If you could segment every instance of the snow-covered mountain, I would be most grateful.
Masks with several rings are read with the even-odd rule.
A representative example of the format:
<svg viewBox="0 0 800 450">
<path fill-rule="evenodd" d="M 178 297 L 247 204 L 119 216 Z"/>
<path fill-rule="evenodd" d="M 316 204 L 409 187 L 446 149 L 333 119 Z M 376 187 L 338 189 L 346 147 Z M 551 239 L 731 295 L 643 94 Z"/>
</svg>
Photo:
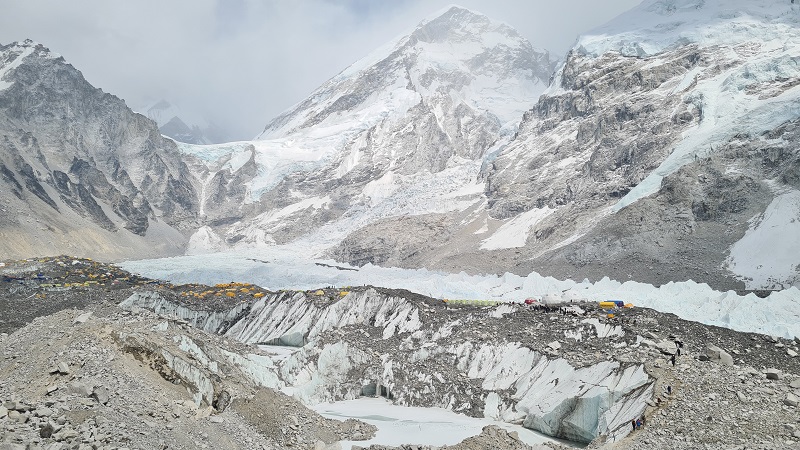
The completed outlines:
<svg viewBox="0 0 800 450">
<path fill-rule="evenodd" d="M 512 139 L 524 112 L 532 106 L 546 86 L 555 65 L 546 51 L 538 50 L 508 26 L 463 8 L 452 7 L 384 46 L 331 79 L 304 100 L 272 121 L 254 142 L 239 144 L 230 152 L 231 146 L 205 147 L 181 146 L 185 151 L 210 160 L 204 199 L 215 199 L 245 182 L 247 195 L 238 190 L 233 202 L 242 202 L 238 212 L 226 207 L 225 215 L 214 212 L 218 201 L 203 201 L 205 213 L 215 221 L 227 224 L 213 230 L 225 243 L 247 246 L 287 242 L 303 236 L 315 252 L 337 244 L 345 237 L 365 225 L 411 217 L 427 217 L 466 209 L 484 190 L 479 174 L 481 166 Z M 255 174 L 243 180 L 240 174 L 243 170 Z M 232 160 L 241 161 L 235 167 L 225 166 Z M 225 155 L 220 161 L 208 156 L 216 154 Z"/>
<path fill-rule="evenodd" d="M 457 6 L 447 9 L 348 68 L 268 124 L 256 140 L 212 145 L 175 144 L 162 138 L 144 139 L 156 129 L 122 106 L 107 106 L 85 81 L 70 86 L 47 74 L 65 62 L 18 46 L 3 48 L 0 102 L 7 120 L 3 179 L 16 198 L 39 216 L 45 209 L 29 206 L 35 197 L 47 204 L 89 198 L 55 183 L 62 172 L 90 192 L 98 206 L 72 210 L 103 212 L 94 222 L 107 229 L 126 228 L 142 235 L 147 229 L 137 217 L 160 218 L 189 235 L 188 254 L 290 243 L 301 253 L 353 263 L 487 273 L 514 272 L 525 276 L 533 271 L 562 278 L 635 280 L 657 284 L 686 279 L 708 282 L 717 288 L 779 288 L 799 284 L 800 250 L 800 165 L 795 144 L 800 136 L 800 6 L 789 1 L 649 0 L 600 28 L 582 35 L 558 68 L 545 50 L 537 50 L 508 26 Z M 52 103 L 35 115 L 27 106 L 36 95 Z M 96 168 L 104 177 L 75 179 L 84 167 Z M 141 198 L 135 207 L 113 206 L 118 198 Z M 48 94 L 62 89 L 72 103 Z M 19 208 L 3 219 L 13 225 Z M 29 59 L 43 68 L 27 69 Z"/>
<path fill-rule="evenodd" d="M 618 279 L 634 278 L 659 284 L 678 279 L 702 279 L 719 283 L 730 273 L 752 288 L 780 288 L 799 283 L 800 243 L 794 219 L 799 216 L 797 174 L 800 167 L 796 145 L 800 120 L 800 27 L 800 6 L 790 1 L 651 0 L 579 39 L 552 84 L 522 124 L 518 138 L 495 161 L 487 182 L 490 214 L 527 231 L 527 240 L 516 261 L 522 272 L 535 269 L 554 274 L 609 275 Z"/>
<path fill-rule="evenodd" d="M 228 140 L 225 133 L 218 127 L 201 116 L 186 110 L 166 100 L 162 99 L 148 106 L 138 109 L 146 116 L 157 123 L 161 133 L 179 142 L 204 145 L 224 142 Z"/>
<path fill-rule="evenodd" d="M 800 245 L 792 218 L 798 217 L 795 143 L 798 114 L 798 6 L 788 1 L 648 0 L 610 23 L 579 38 L 541 98 L 537 98 L 554 67 L 547 53 L 536 51 L 509 27 L 462 8 L 451 8 L 345 70 L 268 125 L 256 142 L 238 144 L 236 152 L 185 148 L 189 153 L 224 153 L 225 158 L 208 165 L 206 196 L 218 204 L 226 189 L 237 192 L 217 223 L 194 237 L 194 251 L 202 251 L 206 241 L 215 249 L 292 242 L 302 244 L 310 254 L 325 254 L 341 261 L 477 272 L 511 271 L 525 275 L 533 270 L 562 277 L 635 279 L 660 284 L 676 279 L 700 279 L 724 288 L 771 288 L 797 284 Z M 253 177 L 221 167 L 234 159 Z M 778 225 L 787 232 L 770 233 Z"/>
<path fill-rule="evenodd" d="M 0 210 L 0 254 L 5 258 L 23 258 L 32 256 L 68 253 L 109 258 L 174 254 L 182 251 L 186 238 L 177 230 L 195 228 L 196 204 L 195 182 L 174 143 L 162 137 L 152 121 L 130 111 L 120 99 L 91 86 L 76 69 L 41 45 L 30 40 L 0 47 Z"/>
</svg>

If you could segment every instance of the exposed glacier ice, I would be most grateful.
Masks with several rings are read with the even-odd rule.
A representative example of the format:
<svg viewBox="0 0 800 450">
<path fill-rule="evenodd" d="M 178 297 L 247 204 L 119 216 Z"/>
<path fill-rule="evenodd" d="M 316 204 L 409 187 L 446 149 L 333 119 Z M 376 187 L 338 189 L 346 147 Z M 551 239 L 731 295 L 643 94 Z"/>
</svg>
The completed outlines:
<svg viewBox="0 0 800 450">
<path fill-rule="evenodd" d="M 309 289 L 328 286 L 372 285 L 406 289 L 436 298 L 483 299 L 518 302 L 532 296 L 549 296 L 577 297 L 593 301 L 616 299 L 674 314 L 685 319 L 742 331 L 755 332 L 786 337 L 800 336 L 800 290 L 794 287 L 760 298 L 753 294 L 741 296 L 732 291 L 720 292 L 693 281 L 671 282 L 659 287 L 631 281 L 623 283 L 605 278 L 594 283 L 561 280 L 532 273 L 525 277 L 507 273 L 502 276 L 455 274 L 418 269 L 414 270 L 367 265 L 356 270 L 341 270 L 314 264 L 318 262 L 336 266 L 347 266 L 333 261 L 307 258 L 310 250 L 294 246 L 272 246 L 265 249 L 125 262 L 119 265 L 127 270 L 147 276 L 177 283 L 196 282 L 210 284 L 228 282 L 232 279 L 257 284 L 269 289 Z"/>
</svg>

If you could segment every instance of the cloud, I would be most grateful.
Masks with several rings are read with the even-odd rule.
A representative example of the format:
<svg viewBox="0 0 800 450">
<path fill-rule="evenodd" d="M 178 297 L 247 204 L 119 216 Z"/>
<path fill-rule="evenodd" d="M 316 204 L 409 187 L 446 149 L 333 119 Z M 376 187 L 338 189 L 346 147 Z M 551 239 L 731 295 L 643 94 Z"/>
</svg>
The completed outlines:
<svg viewBox="0 0 800 450">
<path fill-rule="evenodd" d="M 322 83 L 385 42 L 413 29 L 419 21 L 448 6 L 451 0 L 400 0 L 383 2 L 368 0 L 304 0 L 300 1 L 222 0 L 135 0 L 83 0 L 77 3 L 60 0 L 0 0 L 0 44 L 31 38 L 61 54 L 94 85 L 125 99 L 135 110 L 163 98 L 203 115 L 231 132 L 233 139 L 248 139 L 257 134 L 271 118 L 307 96 Z M 461 0 L 461 5 L 512 25 L 535 46 L 564 54 L 580 32 L 596 27 L 640 2 L 636 0 L 565 0 L 561 2 L 538 0 Z"/>
</svg>

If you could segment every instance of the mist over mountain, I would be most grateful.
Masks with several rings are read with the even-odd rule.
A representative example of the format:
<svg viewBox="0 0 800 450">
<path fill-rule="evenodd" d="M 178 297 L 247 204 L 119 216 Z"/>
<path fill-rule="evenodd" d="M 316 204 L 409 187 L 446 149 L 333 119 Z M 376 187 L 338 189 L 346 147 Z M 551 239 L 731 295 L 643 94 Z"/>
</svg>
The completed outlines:
<svg viewBox="0 0 800 450">
<path fill-rule="evenodd" d="M 156 122 L 162 134 L 182 143 L 205 145 L 231 141 L 229 134 L 216 124 L 210 122 L 204 118 L 162 99 L 148 106 L 138 109 L 147 117 Z"/>
</svg>

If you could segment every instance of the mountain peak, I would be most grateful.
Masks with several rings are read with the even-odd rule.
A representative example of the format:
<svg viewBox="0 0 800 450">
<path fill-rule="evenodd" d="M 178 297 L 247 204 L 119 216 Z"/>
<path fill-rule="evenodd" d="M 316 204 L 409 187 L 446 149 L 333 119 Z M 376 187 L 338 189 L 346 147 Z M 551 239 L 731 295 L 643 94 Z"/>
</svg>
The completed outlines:
<svg viewBox="0 0 800 450">
<path fill-rule="evenodd" d="M 482 33 L 490 30 L 497 31 L 503 30 L 503 34 L 516 35 L 516 31 L 511 27 L 502 23 L 494 21 L 482 14 L 456 5 L 452 5 L 430 19 L 421 22 L 411 35 L 423 42 L 438 43 L 467 38 L 471 40 L 479 40 Z"/>
<path fill-rule="evenodd" d="M 36 52 L 38 56 L 45 57 L 56 58 L 61 56 L 50 51 L 51 50 L 38 42 L 30 39 L 26 39 L 22 41 L 16 41 L 4 46 L 5 45 L 0 44 L 0 52 L 9 51 L 17 53 L 22 53 L 29 54 Z"/>
<path fill-rule="evenodd" d="M 450 6 L 431 19 L 424 20 L 412 31 L 387 43 L 353 64 L 323 85 L 308 98 L 272 121 L 257 139 L 275 138 L 314 128 L 318 131 L 326 127 L 339 130 L 347 122 L 346 129 L 359 132 L 389 117 L 403 117 L 408 110 L 421 102 L 427 106 L 442 101 L 444 110 L 461 106 L 478 111 L 487 111 L 502 127 L 521 118 L 523 112 L 533 104 L 551 75 L 552 65 L 548 52 L 536 49 L 512 27 L 465 8 Z M 363 115 L 370 120 L 354 119 Z M 446 99 L 458 98 L 457 103 Z"/>
</svg>

